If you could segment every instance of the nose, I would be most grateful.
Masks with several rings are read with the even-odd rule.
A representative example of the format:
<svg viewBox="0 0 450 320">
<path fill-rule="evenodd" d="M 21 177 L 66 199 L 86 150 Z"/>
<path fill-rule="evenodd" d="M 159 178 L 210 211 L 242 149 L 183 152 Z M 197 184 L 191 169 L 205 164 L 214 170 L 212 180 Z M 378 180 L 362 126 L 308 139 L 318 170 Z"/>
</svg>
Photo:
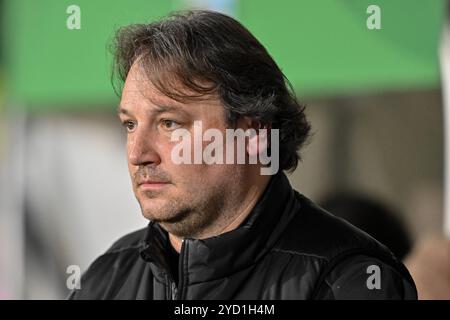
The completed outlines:
<svg viewBox="0 0 450 320">
<path fill-rule="evenodd" d="M 139 166 L 155 164 L 158 164 L 162 161 L 155 147 L 156 143 L 155 139 L 149 131 L 143 130 L 138 129 L 128 140 L 127 144 L 128 152 L 128 159 L 129 163 L 135 166 Z"/>
</svg>

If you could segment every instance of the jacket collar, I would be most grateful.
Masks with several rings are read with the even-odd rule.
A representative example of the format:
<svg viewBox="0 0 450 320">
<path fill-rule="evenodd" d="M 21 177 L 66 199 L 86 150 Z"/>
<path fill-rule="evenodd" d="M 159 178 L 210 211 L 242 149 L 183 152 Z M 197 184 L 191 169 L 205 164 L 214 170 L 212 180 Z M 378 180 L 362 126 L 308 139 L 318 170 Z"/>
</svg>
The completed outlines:
<svg viewBox="0 0 450 320">
<path fill-rule="evenodd" d="M 277 175 L 273 176 L 260 199 L 244 222 L 237 228 L 224 234 L 206 239 L 185 239 L 180 256 L 183 260 L 183 269 L 191 284 L 223 278 L 249 267 L 266 254 L 279 238 L 294 214 L 298 212 L 299 204 L 285 174 L 280 171 Z M 156 223 L 150 221 L 141 255 L 144 260 L 154 263 L 153 271 L 157 271 L 156 277 L 162 274 L 169 274 L 168 249 L 170 244 L 167 232 Z"/>
</svg>

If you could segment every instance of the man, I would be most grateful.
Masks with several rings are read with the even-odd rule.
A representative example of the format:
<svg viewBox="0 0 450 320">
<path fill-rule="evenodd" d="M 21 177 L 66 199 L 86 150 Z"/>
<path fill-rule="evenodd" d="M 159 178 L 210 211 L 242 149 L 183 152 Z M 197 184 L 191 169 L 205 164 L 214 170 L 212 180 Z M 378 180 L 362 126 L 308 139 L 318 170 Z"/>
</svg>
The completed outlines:
<svg viewBox="0 0 450 320">
<path fill-rule="evenodd" d="M 93 263 L 81 279 L 81 289 L 70 294 L 73 299 L 416 299 L 415 286 L 407 270 L 385 247 L 363 232 L 332 216 L 292 189 L 283 171 L 294 171 L 299 160 L 299 150 L 306 140 L 310 129 L 303 110 L 291 92 L 281 71 L 261 44 L 238 22 L 223 14 L 207 11 L 193 11 L 174 15 L 156 23 L 129 26 L 118 32 L 115 50 L 115 71 L 124 82 L 118 114 L 127 132 L 127 157 L 135 195 L 146 218 L 150 220 L 148 227 L 123 237 Z M 228 129 L 245 132 L 244 161 L 238 161 L 239 144 L 236 137 L 230 141 L 221 138 L 196 140 L 199 133 L 222 133 L 224 138 Z M 214 139 L 218 147 L 208 153 L 218 161 L 206 161 L 204 152 L 200 160 L 194 154 L 211 144 Z M 261 174 L 274 164 L 280 169 L 275 175 Z M 259 159 L 264 152 L 274 157 L 264 163 Z M 179 150 L 180 140 L 184 141 L 185 149 Z"/>
</svg>

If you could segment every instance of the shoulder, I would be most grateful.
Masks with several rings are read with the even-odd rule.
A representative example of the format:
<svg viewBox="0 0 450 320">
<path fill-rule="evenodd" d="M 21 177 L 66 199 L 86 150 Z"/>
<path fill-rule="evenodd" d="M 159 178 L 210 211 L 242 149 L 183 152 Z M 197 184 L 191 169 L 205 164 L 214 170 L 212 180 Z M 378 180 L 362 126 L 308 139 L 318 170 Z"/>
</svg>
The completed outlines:
<svg viewBox="0 0 450 320">
<path fill-rule="evenodd" d="M 416 292 L 414 283 L 408 271 L 404 266 L 393 254 L 388 248 L 366 233 L 340 218 L 334 216 L 323 209 L 301 194 L 296 193 L 296 197 L 299 204 L 298 212 L 293 213 L 293 217 L 277 244 L 272 251 L 296 255 L 303 265 L 309 265 L 310 272 L 314 275 L 316 285 L 314 297 L 323 296 L 325 291 L 331 297 L 338 299 L 361 297 L 362 299 L 369 298 L 394 298 L 398 296 L 414 299 Z M 381 273 L 381 285 L 384 290 L 368 290 L 366 283 L 372 273 Z"/>
<path fill-rule="evenodd" d="M 417 299 L 417 293 L 415 285 L 411 278 L 407 276 L 407 271 L 386 262 L 373 256 L 361 255 L 355 255 L 342 260 L 333 265 L 328 272 L 323 274 L 323 278 L 319 281 L 319 285 L 316 290 L 313 296 L 316 299 L 339 300 L 406 300 L 413 300 Z"/>
<path fill-rule="evenodd" d="M 115 292 L 120 284 L 117 282 L 125 278 L 132 268 L 136 268 L 136 264 L 139 260 L 140 250 L 144 246 L 143 242 L 147 228 L 144 228 L 128 234 L 115 241 L 111 247 L 104 253 L 97 258 L 82 275 L 80 283 L 81 289 L 72 291 L 67 299 L 107 299 L 110 293 Z"/>
<path fill-rule="evenodd" d="M 366 233 L 352 225 L 346 221 L 331 214 L 320 207 L 306 197 L 296 192 L 296 197 L 299 204 L 299 208 L 297 212 L 293 213 L 292 218 L 277 245 L 277 249 L 285 250 L 298 253 L 320 257 L 325 260 L 330 261 L 337 256 L 349 254 L 352 252 L 361 252 L 379 254 L 392 258 L 394 257 L 390 250 L 385 246 Z"/>
</svg>

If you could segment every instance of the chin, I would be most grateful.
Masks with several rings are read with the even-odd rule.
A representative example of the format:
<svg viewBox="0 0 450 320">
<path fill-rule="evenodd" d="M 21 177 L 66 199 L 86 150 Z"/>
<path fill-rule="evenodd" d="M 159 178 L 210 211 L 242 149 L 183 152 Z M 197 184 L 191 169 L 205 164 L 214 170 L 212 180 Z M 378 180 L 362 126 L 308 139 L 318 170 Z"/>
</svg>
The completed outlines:
<svg viewBox="0 0 450 320">
<path fill-rule="evenodd" d="M 169 221 L 176 219 L 181 215 L 178 211 L 173 209 L 166 200 L 160 199 L 146 199 L 142 202 L 140 202 L 142 214 L 146 219 L 158 222 Z"/>
<path fill-rule="evenodd" d="M 151 207 L 153 208 L 144 207 L 146 208 L 142 208 L 142 213 L 145 218 L 149 220 L 156 221 L 164 221 L 171 218 L 171 216 L 170 215 L 165 213 L 161 210 L 157 210 L 159 209 Z"/>
</svg>

